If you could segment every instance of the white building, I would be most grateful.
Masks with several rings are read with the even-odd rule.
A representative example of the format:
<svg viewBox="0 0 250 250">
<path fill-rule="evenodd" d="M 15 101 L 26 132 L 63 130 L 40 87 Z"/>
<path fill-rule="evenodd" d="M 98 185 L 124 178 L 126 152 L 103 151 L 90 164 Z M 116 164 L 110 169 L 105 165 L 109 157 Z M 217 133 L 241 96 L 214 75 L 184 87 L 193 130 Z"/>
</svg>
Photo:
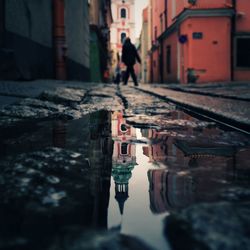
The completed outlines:
<svg viewBox="0 0 250 250">
<path fill-rule="evenodd" d="M 121 55 L 122 47 L 122 43 L 125 37 L 130 37 L 132 43 L 135 43 L 135 0 L 112 0 L 112 6 L 113 23 L 111 26 L 111 38 L 112 60 L 112 72 L 114 72 L 114 70 L 117 65 L 119 58 Z"/>
</svg>

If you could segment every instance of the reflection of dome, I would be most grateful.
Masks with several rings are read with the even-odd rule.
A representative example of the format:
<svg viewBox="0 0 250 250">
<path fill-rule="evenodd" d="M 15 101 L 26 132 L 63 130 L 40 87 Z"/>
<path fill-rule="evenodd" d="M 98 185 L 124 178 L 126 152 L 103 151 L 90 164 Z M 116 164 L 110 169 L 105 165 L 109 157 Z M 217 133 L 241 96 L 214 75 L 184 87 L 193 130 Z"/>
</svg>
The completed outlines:
<svg viewBox="0 0 250 250">
<path fill-rule="evenodd" d="M 128 198 L 128 188 L 129 180 L 132 176 L 131 170 L 132 171 L 134 167 L 133 165 L 125 165 L 117 164 L 119 165 L 114 165 L 112 171 L 112 175 L 115 182 L 115 191 L 116 193 L 115 198 L 117 201 L 119 205 L 121 215 L 122 213 L 123 215 L 124 205 L 125 202 Z"/>
</svg>

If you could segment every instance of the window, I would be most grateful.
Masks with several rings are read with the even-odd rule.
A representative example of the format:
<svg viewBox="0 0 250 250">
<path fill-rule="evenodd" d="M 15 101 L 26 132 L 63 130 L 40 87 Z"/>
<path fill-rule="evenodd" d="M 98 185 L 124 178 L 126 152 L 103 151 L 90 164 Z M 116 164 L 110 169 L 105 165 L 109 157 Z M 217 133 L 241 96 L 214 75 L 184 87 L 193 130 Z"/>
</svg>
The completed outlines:
<svg viewBox="0 0 250 250">
<path fill-rule="evenodd" d="M 123 132 L 127 132 L 128 130 L 126 124 L 121 124 L 121 131 Z"/>
<path fill-rule="evenodd" d="M 154 31 L 154 38 L 156 39 L 154 39 L 156 43 L 157 37 L 157 26 L 155 26 Z"/>
<path fill-rule="evenodd" d="M 236 67 L 243 68 L 250 68 L 250 37 L 243 37 L 241 38 L 237 38 L 236 43 Z"/>
<path fill-rule="evenodd" d="M 124 33 L 121 33 L 121 42 L 123 45 L 124 40 L 126 37 L 126 33 L 122 32 Z"/>
<path fill-rule="evenodd" d="M 167 68 L 167 73 L 170 74 L 171 72 L 171 46 L 167 46 L 166 51 L 166 56 L 167 64 L 166 62 Z"/>
<path fill-rule="evenodd" d="M 160 31 L 162 34 L 164 30 L 163 25 L 163 14 L 161 14 L 160 17 L 160 22 L 161 26 L 160 24 L 161 28 L 161 31 Z"/>
<path fill-rule="evenodd" d="M 121 146 L 121 154 L 123 155 L 127 155 L 128 153 L 128 143 L 122 143 Z"/>
<path fill-rule="evenodd" d="M 127 16 L 127 12 L 125 8 L 122 8 L 121 11 L 121 18 L 126 18 Z"/>
</svg>

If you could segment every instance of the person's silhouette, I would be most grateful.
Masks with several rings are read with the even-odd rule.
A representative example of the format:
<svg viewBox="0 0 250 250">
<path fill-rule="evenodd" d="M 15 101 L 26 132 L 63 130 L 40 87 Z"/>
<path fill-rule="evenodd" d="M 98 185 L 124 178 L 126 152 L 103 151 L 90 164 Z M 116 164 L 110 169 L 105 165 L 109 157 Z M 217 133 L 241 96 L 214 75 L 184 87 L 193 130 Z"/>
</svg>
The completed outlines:
<svg viewBox="0 0 250 250">
<path fill-rule="evenodd" d="M 135 86 L 138 86 L 137 78 L 134 70 L 134 66 L 136 62 L 136 59 L 140 64 L 141 62 L 141 60 L 135 47 L 131 42 L 130 38 L 128 37 L 127 37 L 123 45 L 122 52 L 122 61 L 127 67 L 127 69 L 125 73 L 124 85 L 127 85 L 129 77 L 129 75 L 131 75 L 134 82 Z"/>
</svg>

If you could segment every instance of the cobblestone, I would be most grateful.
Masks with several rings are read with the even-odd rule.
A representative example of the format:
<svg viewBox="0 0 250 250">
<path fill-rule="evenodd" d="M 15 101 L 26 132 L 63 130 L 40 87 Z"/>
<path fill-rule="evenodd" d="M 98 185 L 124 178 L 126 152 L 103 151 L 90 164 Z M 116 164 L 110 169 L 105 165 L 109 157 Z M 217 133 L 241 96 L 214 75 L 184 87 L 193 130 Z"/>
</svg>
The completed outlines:
<svg viewBox="0 0 250 250">
<path fill-rule="evenodd" d="M 186 105 L 190 107 L 197 108 L 204 111 L 211 113 L 216 114 L 227 119 L 233 120 L 240 123 L 245 125 L 250 126 L 250 102 L 246 101 L 242 101 L 231 99 L 222 98 L 200 95 L 198 94 L 188 93 L 167 89 L 163 87 L 155 86 L 152 87 L 148 85 L 143 85 L 145 86 L 140 87 L 141 89 L 159 95 L 157 96 L 165 97 L 169 100 L 173 101 L 177 103 Z"/>
<path fill-rule="evenodd" d="M 125 86 L 118 88 L 114 85 L 108 84 L 99 84 L 76 82 L 48 80 L 36 80 L 38 81 L 24 82 L 0 81 L 0 106 L 17 102 L 24 98 L 31 98 L 35 99 L 50 92 L 49 98 L 51 95 L 54 103 L 58 103 L 54 99 L 53 93 L 58 93 L 59 97 L 69 99 L 77 104 L 73 109 L 86 113 L 101 109 L 114 110 L 123 109 L 119 95 L 126 96 L 123 105 L 125 105 L 127 115 L 144 112 L 150 115 L 151 114 L 167 113 L 173 110 L 174 105 L 169 104 L 164 101 L 149 95 L 145 95 L 139 90 L 143 90 L 157 95 L 171 101 L 217 115 L 224 118 L 232 120 L 250 127 L 250 93 L 249 95 L 250 83 L 240 83 L 192 85 L 168 85 L 164 84 L 160 85 L 149 85 L 143 84 L 137 89 L 131 87 Z M 51 101 L 51 98 L 44 99 Z M 77 102 L 73 99 L 77 97 Z M 66 92 L 63 90 L 72 90 Z M 62 97 L 62 91 L 64 94 Z"/>
<path fill-rule="evenodd" d="M 232 99 L 250 101 L 250 83 L 244 82 L 232 82 L 228 83 L 215 83 L 201 84 L 199 85 L 195 84 L 191 84 L 185 85 L 175 84 L 165 85 L 164 87 L 169 89 L 186 92 L 211 96 L 228 98 Z"/>
</svg>

